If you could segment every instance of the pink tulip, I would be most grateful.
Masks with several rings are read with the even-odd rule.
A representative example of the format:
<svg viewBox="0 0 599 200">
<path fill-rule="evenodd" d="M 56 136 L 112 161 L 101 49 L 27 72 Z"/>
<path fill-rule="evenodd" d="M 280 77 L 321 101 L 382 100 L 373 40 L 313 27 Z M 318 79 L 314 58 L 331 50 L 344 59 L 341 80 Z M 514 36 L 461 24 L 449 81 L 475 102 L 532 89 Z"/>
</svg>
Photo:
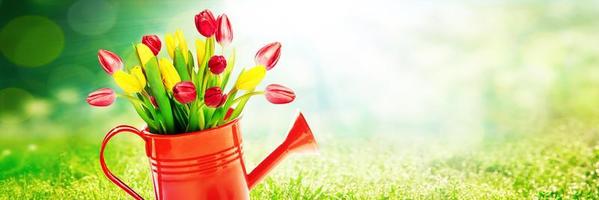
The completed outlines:
<svg viewBox="0 0 599 200">
<path fill-rule="evenodd" d="M 101 107 L 105 107 L 110 105 L 114 102 L 116 97 L 115 93 L 112 89 L 108 88 L 103 88 L 95 91 L 89 94 L 86 100 L 88 104 L 92 106 Z"/>
<path fill-rule="evenodd" d="M 99 62 L 103 68 L 108 74 L 112 75 L 114 72 L 119 70 L 123 68 L 123 63 L 120 57 L 114 53 L 107 50 L 101 49 L 100 49 L 98 53 L 98 58 Z"/>
<path fill-rule="evenodd" d="M 274 104 L 284 104 L 292 102 L 295 98 L 295 93 L 291 89 L 281 85 L 277 84 L 271 84 L 266 87 L 265 96 L 268 101 Z"/>
<path fill-rule="evenodd" d="M 281 43 L 277 42 L 273 42 L 273 43 L 268 44 L 260 49 L 255 56 L 255 60 L 256 64 L 265 66 L 267 70 L 269 70 L 273 68 L 277 63 L 279 59 L 281 50 Z"/>
<path fill-rule="evenodd" d="M 227 98 L 227 95 L 223 95 L 222 92 L 221 88 L 217 86 L 213 87 L 212 87 L 206 90 L 204 98 L 204 100 L 207 106 L 210 107 L 217 108 L 223 105 L 225 102 Z"/>
<path fill-rule="evenodd" d="M 226 59 L 222 56 L 214 55 L 216 56 L 212 56 L 208 63 L 208 66 L 211 72 L 217 75 L 222 73 L 225 69 L 227 64 L 226 61 Z"/>
<path fill-rule="evenodd" d="M 173 91 L 174 96 L 177 101 L 183 104 L 186 104 L 194 101 L 195 100 L 197 95 L 195 86 L 194 85 L 191 81 L 184 81 L 178 83 L 174 86 Z"/>
<path fill-rule="evenodd" d="M 154 55 L 158 55 L 159 51 L 160 53 L 161 46 L 161 42 L 158 36 L 154 35 L 146 35 L 142 37 L 142 43 L 149 47 L 153 53 Z"/>
<path fill-rule="evenodd" d="M 226 14 L 221 14 L 223 15 L 219 16 L 216 22 L 217 26 L 216 32 L 215 34 L 216 40 L 222 47 L 227 46 L 231 43 L 233 38 L 233 34 L 230 22 Z"/>
<path fill-rule="evenodd" d="M 195 24 L 197 29 L 199 33 L 206 37 L 210 37 L 211 36 L 215 33 L 216 27 L 216 22 L 213 15 L 210 10 L 206 9 L 207 10 L 202 11 L 195 16 Z"/>
</svg>

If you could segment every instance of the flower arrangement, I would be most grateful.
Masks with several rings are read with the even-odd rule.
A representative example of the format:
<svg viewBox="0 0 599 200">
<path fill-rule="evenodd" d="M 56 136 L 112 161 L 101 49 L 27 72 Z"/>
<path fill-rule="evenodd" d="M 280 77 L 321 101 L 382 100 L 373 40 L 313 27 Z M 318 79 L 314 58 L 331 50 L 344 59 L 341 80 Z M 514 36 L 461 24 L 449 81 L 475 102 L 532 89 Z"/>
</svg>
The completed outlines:
<svg viewBox="0 0 599 200">
<path fill-rule="evenodd" d="M 263 90 L 256 90 L 257 85 L 262 81 L 268 71 L 273 69 L 279 59 L 282 45 L 278 42 L 270 43 L 260 49 L 255 56 L 255 66 L 248 69 L 243 69 L 226 93 L 231 73 L 235 65 L 235 49 L 231 47 L 233 33 L 229 19 L 226 14 L 222 14 L 216 20 L 210 10 L 204 10 L 195 16 L 195 25 L 198 31 L 204 38 L 197 38 L 195 42 L 196 50 L 195 59 L 185 40 L 182 32 L 178 30 L 172 34 L 165 34 L 164 40 L 169 58 L 157 58 L 162 48 L 162 43 L 158 36 L 154 35 L 143 36 L 140 43 L 134 45 L 139 63 L 125 65 L 119 56 L 109 50 L 99 50 L 98 55 L 99 62 L 102 67 L 114 80 L 123 92 L 118 93 L 109 88 L 102 88 L 90 93 L 87 98 L 87 102 L 92 106 L 103 107 L 111 105 L 117 97 L 124 98 L 132 104 L 137 113 L 147 124 L 150 132 L 158 134 L 173 134 L 197 131 L 212 128 L 226 123 L 237 118 L 243 110 L 250 97 L 258 95 L 264 95 L 268 101 L 274 104 L 284 104 L 292 102 L 295 98 L 294 91 L 280 84 L 270 84 Z M 219 45 L 221 55 L 216 54 Z"/>
</svg>

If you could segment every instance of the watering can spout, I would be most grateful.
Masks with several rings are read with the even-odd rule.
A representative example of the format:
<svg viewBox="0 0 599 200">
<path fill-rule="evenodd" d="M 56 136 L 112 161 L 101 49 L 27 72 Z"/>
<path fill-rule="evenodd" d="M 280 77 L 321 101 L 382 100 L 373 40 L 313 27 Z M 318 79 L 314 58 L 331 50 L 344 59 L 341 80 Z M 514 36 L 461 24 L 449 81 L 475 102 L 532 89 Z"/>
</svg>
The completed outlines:
<svg viewBox="0 0 599 200">
<path fill-rule="evenodd" d="M 249 174 L 247 176 L 247 181 L 249 189 L 251 189 L 266 176 L 266 174 L 288 155 L 290 153 L 308 152 L 312 152 L 317 151 L 317 144 L 309 127 L 302 113 L 300 112 L 287 137 L 284 142 L 280 145 L 266 158 Z"/>
</svg>

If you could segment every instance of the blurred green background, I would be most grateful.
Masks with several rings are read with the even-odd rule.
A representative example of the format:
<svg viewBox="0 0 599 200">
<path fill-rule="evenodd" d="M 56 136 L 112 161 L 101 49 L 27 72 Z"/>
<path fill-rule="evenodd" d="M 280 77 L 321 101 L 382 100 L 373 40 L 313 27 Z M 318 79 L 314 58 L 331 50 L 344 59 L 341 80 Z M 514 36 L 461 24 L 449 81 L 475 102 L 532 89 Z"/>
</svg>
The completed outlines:
<svg viewBox="0 0 599 200">
<path fill-rule="evenodd" d="M 599 195 L 599 134 L 595 126 L 598 120 L 599 84 L 599 1 L 587 0 L 468 1 L 464 0 L 440 1 L 322 1 L 281 2 L 272 0 L 210 1 L 75 0 L 55 1 L 31 0 L 16 1 L 0 0 L 0 199 L 125 199 L 127 195 L 105 179 L 98 164 L 99 145 L 106 131 L 119 124 L 144 125 L 127 102 L 120 101 L 108 108 L 91 108 L 84 102 L 87 93 L 101 87 L 117 87 L 98 65 L 96 53 L 101 48 L 116 52 L 126 61 L 134 58 L 130 47 L 146 34 L 160 35 L 182 28 L 191 46 L 194 38 L 200 37 L 193 24 L 193 15 L 204 9 L 211 9 L 216 15 L 226 11 L 232 22 L 238 57 L 236 71 L 253 65 L 253 55 L 264 44 L 279 40 L 283 45 L 282 56 L 276 68 L 268 73 L 265 83 L 282 83 L 295 89 L 298 97 L 294 103 L 282 106 L 270 105 L 260 97 L 248 103 L 242 122 L 248 160 L 253 167 L 283 139 L 297 109 L 304 112 L 321 146 L 320 155 L 289 158 L 252 192 L 252 197 L 259 199 L 560 199 L 596 199 Z M 152 184 L 141 141 L 133 136 L 120 136 L 109 146 L 108 157 L 110 167 L 147 198 L 152 196 Z"/>
</svg>

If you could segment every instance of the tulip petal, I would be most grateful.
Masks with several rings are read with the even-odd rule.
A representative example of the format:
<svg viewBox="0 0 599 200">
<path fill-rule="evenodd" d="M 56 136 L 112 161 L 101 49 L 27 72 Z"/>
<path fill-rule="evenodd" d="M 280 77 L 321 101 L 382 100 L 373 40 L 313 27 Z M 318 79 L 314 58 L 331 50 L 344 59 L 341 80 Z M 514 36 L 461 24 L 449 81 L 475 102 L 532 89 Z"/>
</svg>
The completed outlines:
<svg viewBox="0 0 599 200">
<path fill-rule="evenodd" d="M 160 52 L 161 46 L 161 42 L 157 35 L 146 35 L 142 37 L 142 43 L 149 47 L 152 51 L 155 56 Z"/>
<path fill-rule="evenodd" d="M 188 49 L 187 44 L 185 40 L 185 38 L 182 31 L 179 28 L 175 33 L 175 38 L 178 44 L 178 46 L 182 53 L 186 63 L 190 62 L 189 61 L 188 54 L 187 55 Z"/>
<path fill-rule="evenodd" d="M 165 33 L 165 41 L 168 53 L 171 58 L 174 58 L 174 51 L 176 46 L 175 39 L 172 34 L 167 33 L 166 35 Z"/>
<path fill-rule="evenodd" d="M 194 85 L 191 81 L 184 81 L 176 84 L 173 90 L 173 94 L 176 100 L 181 103 L 184 104 L 190 103 L 194 101 L 195 100 L 197 95 L 195 86 Z"/>
<path fill-rule="evenodd" d="M 216 39 L 216 40 L 220 45 L 224 47 L 229 45 L 232 41 L 233 37 L 233 34 L 230 22 L 226 14 L 223 14 L 217 18 L 217 27 L 215 35 Z"/>
<path fill-rule="evenodd" d="M 108 74 L 112 75 L 115 71 L 120 70 L 123 68 L 123 64 L 122 60 L 119 56 L 112 52 L 107 50 L 101 49 L 100 49 L 97 56 L 98 56 L 99 63 L 100 63 L 102 67 Z"/>
<path fill-rule="evenodd" d="M 136 77 L 121 70 L 117 71 L 113 74 L 113 77 L 117 85 L 127 93 L 132 94 L 130 93 L 135 93 L 140 92 L 143 88 L 143 87 L 137 77 Z"/>
<path fill-rule="evenodd" d="M 264 77 L 266 73 L 266 69 L 264 66 L 258 65 L 246 71 L 243 71 L 240 75 L 236 83 L 235 87 L 240 90 L 251 90 L 255 88 L 262 80 Z"/>
<path fill-rule="evenodd" d="M 214 33 L 216 29 L 216 22 L 212 13 L 210 10 L 206 9 L 195 16 L 195 22 L 196 28 L 200 34 L 206 37 L 211 37 Z"/>
<path fill-rule="evenodd" d="M 265 94 L 266 99 L 270 102 L 274 104 L 284 104 L 292 102 L 295 98 L 295 93 L 291 89 L 281 85 L 277 84 L 271 84 L 266 87 Z"/>
<path fill-rule="evenodd" d="M 138 57 L 142 66 L 145 68 L 146 64 L 151 58 L 155 57 L 153 53 L 149 47 L 142 43 L 140 43 L 136 45 L 136 46 Z"/>
<path fill-rule="evenodd" d="M 112 89 L 108 88 L 102 88 L 90 93 L 87 98 L 86 101 L 89 105 L 99 107 L 105 107 L 110 105 L 115 101 L 116 97 L 115 93 Z"/>
<path fill-rule="evenodd" d="M 209 107 L 216 108 L 222 106 L 226 100 L 226 95 L 223 95 L 222 92 L 221 88 L 217 86 L 215 86 L 207 89 L 204 96 L 204 103 Z"/>
<path fill-rule="evenodd" d="M 261 65 L 265 66 L 267 70 L 269 70 L 273 68 L 277 63 L 279 59 L 281 51 L 281 43 L 277 42 L 273 42 L 273 43 L 268 44 L 263 47 L 256 53 L 255 57 L 255 61 L 257 65 Z"/>
<path fill-rule="evenodd" d="M 223 57 L 225 56 L 216 55 L 212 57 L 211 58 L 208 63 L 209 70 L 210 70 L 213 74 L 218 75 L 225 71 L 227 64 L 226 59 Z"/>
<path fill-rule="evenodd" d="M 204 62 L 205 50 L 206 46 L 205 48 L 206 43 L 202 40 L 198 38 L 195 42 L 196 48 L 196 54 L 198 65 L 199 66 L 201 66 Z"/>
<path fill-rule="evenodd" d="M 136 77 L 139 83 L 142 87 L 145 87 L 146 83 L 146 78 L 144 73 L 143 72 L 142 68 L 139 66 L 134 66 L 130 71 L 132 75 Z"/>
<path fill-rule="evenodd" d="M 181 81 L 180 77 L 172 63 L 166 58 L 161 58 L 159 61 L 159 67 L 162 78 L 163 81 L 165 86 L 168 91 L 172 91 L 173 87 L 178 83 Z"/>
</svg>

